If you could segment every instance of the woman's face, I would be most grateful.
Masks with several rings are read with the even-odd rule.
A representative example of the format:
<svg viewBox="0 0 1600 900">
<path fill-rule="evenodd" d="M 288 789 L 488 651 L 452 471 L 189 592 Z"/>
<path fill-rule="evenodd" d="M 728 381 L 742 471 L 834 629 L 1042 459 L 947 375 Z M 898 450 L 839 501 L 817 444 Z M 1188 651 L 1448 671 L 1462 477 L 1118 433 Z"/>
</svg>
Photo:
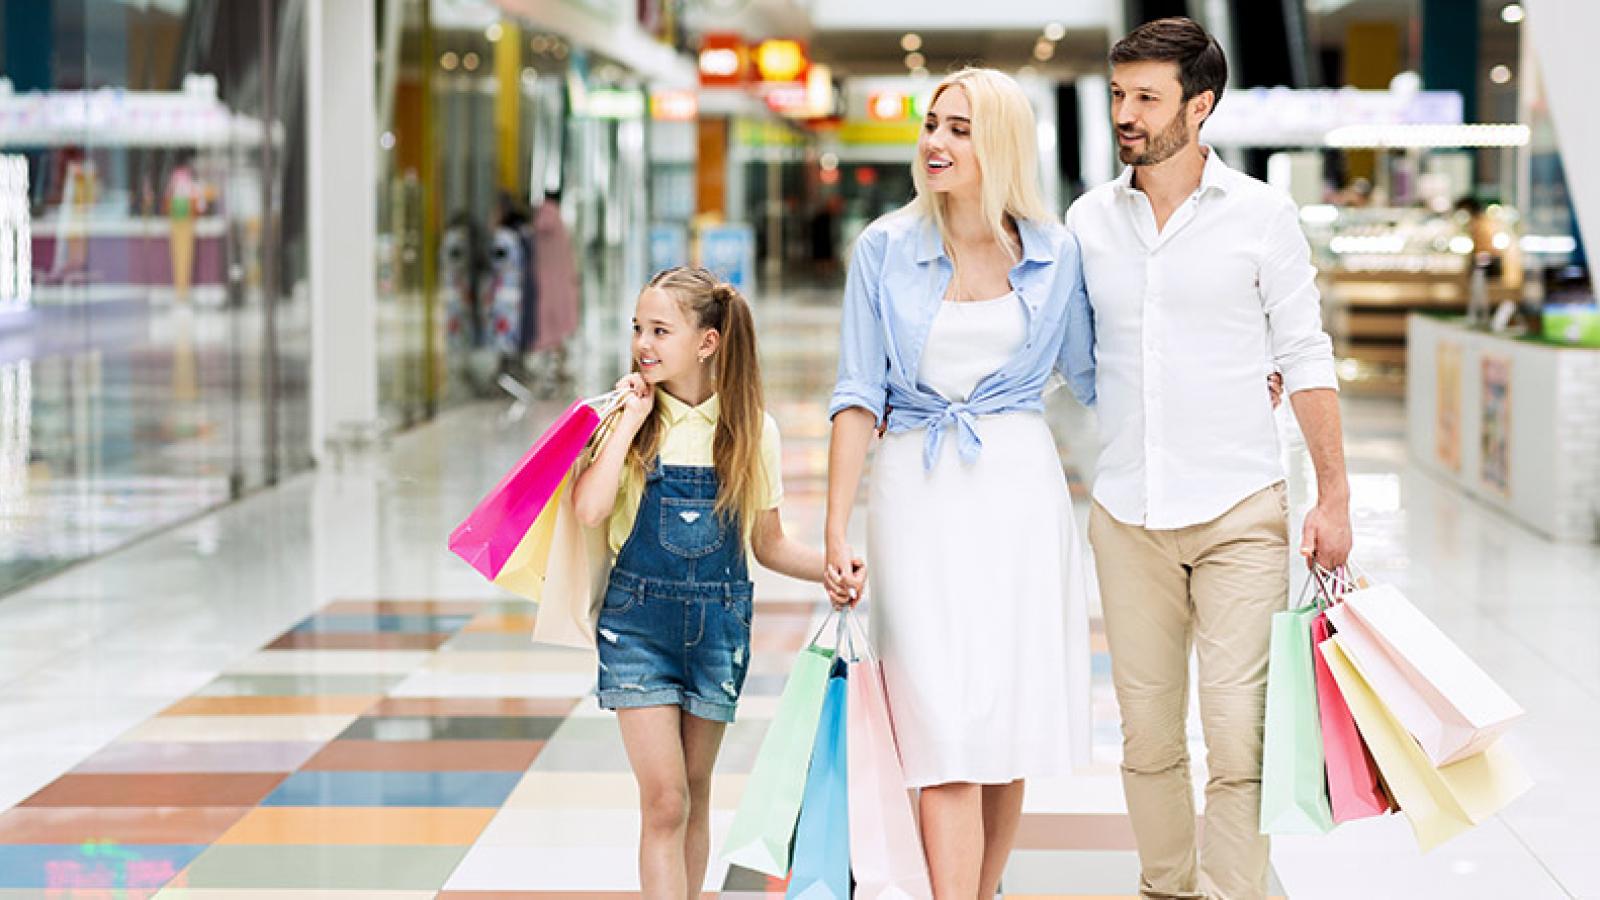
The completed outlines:
<svg viewBox="0 0 1600 900">
<path fill-rule="evenodd" d="M 972 142 L 972 126 L 970 105 L 965 90 L 958 85 L 953 85 L 942 92 L 928 111 L 918 143 L 917 164 L 922 167 L 928 187 L 933 191 L 976 198 L 981 184 L 981 174 Z"/>
</svg>

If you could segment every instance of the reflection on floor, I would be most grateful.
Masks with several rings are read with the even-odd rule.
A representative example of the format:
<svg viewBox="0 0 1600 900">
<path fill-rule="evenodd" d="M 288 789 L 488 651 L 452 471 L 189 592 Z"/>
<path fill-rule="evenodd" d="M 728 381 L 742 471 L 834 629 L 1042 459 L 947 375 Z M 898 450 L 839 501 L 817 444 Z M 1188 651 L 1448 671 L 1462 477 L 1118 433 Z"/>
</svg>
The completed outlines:
<svg viewBox="0 0 1600 900">
<path fill-rule="evenodd" d="M 443 549 L 443 535 L 558 409 L 543 403 L 520 422 L 504 422 L 499 405 L 458 410 L 398 440 L 392 449 L 322 471 L 0 601 L 0 897 L 368 898 L 626 896 L 635 891 L 636 794 L 612 717 L 594 707 L 592 655 L 529 645 L 533 605 L 498 594 Z M 1599 555 L 1594 548 L 1551 545 L 1419 474 L 1403 458 L 1403 412 L 1395 402 L 1347 398 L 1358 549 L 1372 574 L 1397 583 L 1530 708 L 1513 744 L 1541 785 L 1502 816 L 1424 858 L 1398 819 L 1353 824 L 1325 838 L 1276 841 L 1275 892 L 1306 898 L 1545 898 L 1600 895 L 1584 810 L 1600 800 L 1593 759 L 1600 753 Z M 1003 884 L 1009 897 L 1131 897 L 1138 870 L 1117 776 L 1119 736 L 1103 639 L 1096 635 L 1094 765 L 1071 777 L 1031 783 L 1020 845 Z M 773 412 L 784 426 L 788 525 L 812 541 L 820 535 L 827 427 L 823 415 L 838 321 L 827 294 L 793 292 L 758 305 Z M 814 590 L 786 579 L 761 575 L 748 696 L 724 746 L 714 793 L 714 840 L 727 826 L 793 657 L 821 613 Z M 1083 511 L 1081 478 L 1093 466 L 1092 417 L 1055 395 L 1048 411 Z M 705 887 L 734 897 L 773 893 L 782 885 L 715 864 Z M 1311 479 L 1302 449 L 1290 438 L 1291 491 L 1298 521 Z M 1205 777 L 1199 727 L 1190 725 L 1197 782 Z"/>
</svg>

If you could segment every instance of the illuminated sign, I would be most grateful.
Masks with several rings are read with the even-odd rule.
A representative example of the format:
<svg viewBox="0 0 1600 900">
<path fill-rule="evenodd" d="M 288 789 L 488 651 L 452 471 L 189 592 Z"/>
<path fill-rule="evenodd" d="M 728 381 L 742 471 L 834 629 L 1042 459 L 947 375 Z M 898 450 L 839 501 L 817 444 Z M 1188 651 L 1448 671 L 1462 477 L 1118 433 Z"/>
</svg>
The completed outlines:
<svg viewBox="0 0 1600 900">
<path fill-rule="evenodd" d="M 756 49 L 755 57 L 757 69 L 762 80 L 766 82 L 794 82 L 802 80 L 809 63 L 804 48 L 798 41 L 781 39 L 763 41 Z"/>
<path fill-rule="evenodd" d="M 765 101 L 769 108 L 780 114 L 802 117 L 808 113 L 810 108 L 808 91 L 804 85 L 782 85 L 769 88 L 765 93 Z"/>
<path fill-rule="evenodd" d="M 874 121 L 901 121 L 911 117 L 912 107 L 909 95 L 893 91 L 874 92 L 869 96 L 867 109 L 869 118 Z"/>
<path fill-rule="evenodd" d="M 659 121 L 692 121 L 698 117 L 698 94 L 691 90 L 657 90 L 651 94 L 651 108 L 652 118 Z"/>
<path fill-rule="evenodd" d="M 612 89 L 595 89 L 588 92 L 584 105 L 584 110 L 590 118 L 619 120 L 644 118 L 646 104 L 644 94 L 636 90 Z"/>
<path fill-rule="evenodd" d="M 725 33 L 708 33 L 703 37 L 698 62 L 701 85 L 705 87 L 741 87 L 746 80 L 748 50 L 742 39 L 737 34 Z"/>
<path fill-rule="evenodd" d="M 31 219 L 29 203 L 27 158 L 20 155 L 0 155 L 0 309 L 27 307 L 31 293 Z"/>
</svg>

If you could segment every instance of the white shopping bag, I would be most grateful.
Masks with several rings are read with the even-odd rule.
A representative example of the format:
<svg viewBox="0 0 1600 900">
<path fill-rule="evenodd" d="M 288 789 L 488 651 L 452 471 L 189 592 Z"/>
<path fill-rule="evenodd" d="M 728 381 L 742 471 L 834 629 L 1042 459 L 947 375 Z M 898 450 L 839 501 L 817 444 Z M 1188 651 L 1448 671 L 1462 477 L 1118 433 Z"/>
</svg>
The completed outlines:
<svg viewBox="0 0 1600 900">
<path fill-rule="evenodd" d="M 1444 766 L 1484 752 L 1525 710 L 1392 585 L 1378 585 L 1348 592 L 1328 613 L 1353 660 L 1372 683 L 1373 689 L 1418 743 L 1435 766 Z"/>
</svg>

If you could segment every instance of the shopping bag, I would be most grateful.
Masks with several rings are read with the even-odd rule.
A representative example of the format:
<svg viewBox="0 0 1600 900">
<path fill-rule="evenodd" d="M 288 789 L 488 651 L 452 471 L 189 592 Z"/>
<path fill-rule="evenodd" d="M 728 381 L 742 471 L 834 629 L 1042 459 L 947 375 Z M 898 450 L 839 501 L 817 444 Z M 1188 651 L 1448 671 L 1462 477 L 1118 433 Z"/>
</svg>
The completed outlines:
<svg viewBox="0 0 1600 900">
<path fill-rule="evenodd" d="M 785 895 L 788 900 L 850 900 L 851 847 L 848 806 L 847 693 L 847 667 L 843 659 L 835 659 L 833 664 L 819 721 L 794 840 L 793 868 Z"/>
<path fill-rule="evenodd" d="M 808 775 L 811 756 L 835 651 L 817 644 L 821 629 L 796 659 L 757 757 L 724 845 L 722 856 L 732 864 L 780 878 L 789 873 L 792 843 Z"/>
<path fill-rule="evenodd" d="M 1403 726 L 1419 742 L 1435 766 L 1450 764 L 1482 752 L 1525 713 L 1521 707 L 1433 623 L 1391 585 L 1379 585 L 1346 593 L 1343 604 L 1353 613 L 1366 640 L 1352 639 L 1346 648 L 1360 668 L 1373 670 L 1373 687 Z M 1340 631 L 1357 630 L 1357 626 L 1335 623 Z M 1391 664 L 1380 667 L 1379 654 L 1386 656 Z"/>
<path fill-rule="evenodd" d="M 538 602 L 547 569 L 554 538 L 559 506 L 564 502 L 570 505 L 573 476 L 570 471 L 558 485 L 553 495 L 492 581 L 497 587 Z"/>
<path fill-rule="evenodd" d="M 518 463 L 451 533 L 448 543 L 450 549 L 491 581 L 497 576 L 542 512 L 600 424 L 601 416 L 589 402 L 581 400 L 573 403 L 540 437 Z"/>
<path fill-rule="evenodd" d="M 592 528 L 583 526 L 578 520 L 571 492 L 565 491 L 558 494 L 554 508 L 554 520 L 547 562 L 539 582 L 528 595 L 539 603 L 532 636 L 534 642 L 584 649 L 594 649 L 599 616 L 607 587 L 611 558 L 605 525 Z"/>
<path fill-rule="evenodd" d="M 1491 744 L 1484 752 L 1448 766 L 1435 768 L 1421 748 L 1379 698 L 1354 659 L 1345 651 L 1349 634 L 1342 631 L 1323 643 L 1320 649 L 1388 787 L 1413 830 L 1424 852 L 1462 833 L 1502 809 L 1531 787 L 1531 779 L 1499 741 Z"/>
<path fill-rule="evenodd" d="M 846 611 L 854 636 L 855 658 L 849 660 L 847 678 L 847 725 L 850 858 L 858 900 L 881 898 L 912 898 L 916 900 L 932 897 L 932 889 L 916 821 L 905 782 L 879 660 L 874 655 L 857 615 Z"/>
<path fill-rule="evenodd" d="M 1313 651 L 1318 706 L 1330 802 L 1334 822 L 1339 823 L 1382 815 L 1389 811 L 1390 803 L 1381 786 L 1375 763 L 1356 726 L 1354 718 L 1343 698 L 1322 653 Z M 1332 635 L 1332 628 L 1326 615 L 1320 613 L 1312 622 L 1312 641 L 1317 648 Z"/>
<path fill-rule="evenodd" d="M 590 528 L 578 521 L 572 486 L 601 447 L 620 413 L 620 405 L 602 415 L 602 422 L 588 446 L 529 533 L 530 540 L 538 540 L 547 515 L 551 521 L 545 561 L 537 567 L 519 567 L 520 546 L 495 583 L 538 602 L 532 637 L 533 642 L 584 649 L 595 648 L 598 621 L 606 590 L 611 557 L 605 524 Z"/>
<path fill-rule="evenodd" d="M 1320 611 L 1319 604 L 1314 603 L 1275 613 L 1272 619 L 1265 724 L 1259 829 L 1264 834 L 1322 834 L 1334 826 L 1327 792 L 1324 756 L 1318 714 L 1310 625 Z"/>
</svg>

